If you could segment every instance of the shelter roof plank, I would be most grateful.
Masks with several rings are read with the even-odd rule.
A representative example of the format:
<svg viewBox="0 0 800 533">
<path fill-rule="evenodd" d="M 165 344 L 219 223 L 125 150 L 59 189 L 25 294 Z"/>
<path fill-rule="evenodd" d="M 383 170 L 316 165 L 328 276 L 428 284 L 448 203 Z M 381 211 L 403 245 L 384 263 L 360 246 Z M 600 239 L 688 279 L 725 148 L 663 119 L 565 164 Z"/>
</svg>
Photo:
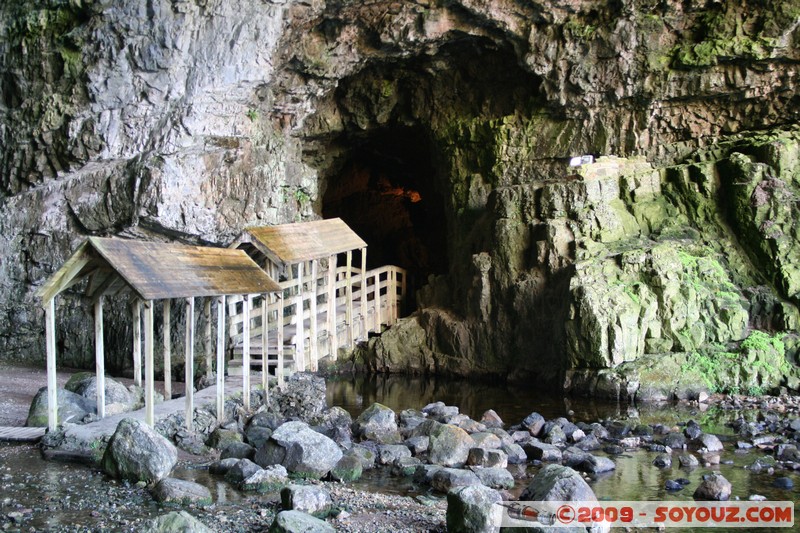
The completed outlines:
<svg viewBox="0 0 800 533">
<path fill-rule="evenodd" d="M 326 258 L 332 255 L 366 247 L 366 242 L 362 239 L 340 218 L 320 220 L 271 226 L 249 227 L 245 229 L 245 235 L 239 242 L 250 242 L 274 261 L 286 264 L 292 264 L 304 261 Z"/>
<path fill-rule="evenodd" d="M 39 295 L 46 301 L 76 282 L 100 268 L 113 268 L 114 277 L 122 281 L 122 286 L 129 286 L 143 300 L 263 293 L 280 291 L 280 286 L 242 251 L 228 248 L 203 247 L 138 241 L 122 239 L 93 237 L 85 241 L 67 262 L 48 281 L 39 291 Z M 101 284 L 105 294 L 120 284 L 105 279 Z M 93 296 L 100 296 L 95 284 Z"/>
</svg>

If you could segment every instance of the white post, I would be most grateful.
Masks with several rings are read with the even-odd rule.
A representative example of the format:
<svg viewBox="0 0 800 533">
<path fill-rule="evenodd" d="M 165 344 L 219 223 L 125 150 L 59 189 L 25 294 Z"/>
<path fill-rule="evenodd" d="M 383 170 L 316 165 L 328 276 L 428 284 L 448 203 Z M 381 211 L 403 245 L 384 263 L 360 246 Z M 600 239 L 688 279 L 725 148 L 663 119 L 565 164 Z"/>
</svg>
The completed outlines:
<svg viewBox="0 0 800 533">
<path fill-rule="evenodd" d="M 317 292 L 318 260 L 314 259 L 311 263 L 311 274 L 310 301 L 310 346 L 311 370 L 315 372 L 318 370 L 318 335 L 317 312 Z"/>
<path fill-rule="evenodd" d="M 250 319 L 250 295 L 243 295 L 243 302 L 242 359 L 242 373 L 243 395 L 243 406 L 246 411 L 250 411 Z"/>
<path fill-rule="evenodd" d="M 153 362 L 154 342 L 153 327 L 154 323 L 153 316 L 153 304 L 152 300 L 147 300 L 144 304 L 144 319 L 145 323 L 144 332 L 145 356 L 145 422 L 152 427 L 154 424 L 154 373 Z"/>
<path fill-rule="evenodd" d="M 365 340 L 368 338 L 367 330 L 367 255 L 366 257 L 367 250 L 364 246 L 361 250 L 361 278 L 360 289 L 361 311 L 361 329 L 360 336 Z"/>
<path fill-rule="evenodd" d="M 328 267 L 328 323 L 329 349 L 332 360 L 336 361 L 338 356 L 337 323 L 336 292 L 336 274 L 337 256 L 332 254 L 329 258 Z"/>
<path fill-rule="evenodd" d="M 297 264 L 298 274 L 297 281 L 296 314 L 297 318 L 296 329 L 296 352 L 295 370 L 301 372 L 305 371 L 305 350 L 304 313 L 303 274 L 303 263 L 302 261 Z"/>
<path fill-rule="evenodd" d="M 101 418 L 105 418 L 105 381 L 104 358 L 103 319 L 103 299 L 101 295 L 94 303 L 94 315 L 96 359 L 96 389 L 97 415 Z"/>
<path fill-rule="evenodd" d="M 185 421 L 187 430 L 191 431 L 193 428 L 193 418 L 194 404 L 193 400 L 194 364 L 195 319 L 195 301 L 193 297 L 186 299 L 185 362 Z"/>
<path fill-rule="evenodd" d="M 277 307 L 278 311 L 276 336 L 277 352 L 277 363 L 276 374 L 279 389 L 283 389 L 284 375 L 284 311 L 283 290 L 277 293 Z"/>
<path fill-rule="evenodd" d="M 172 387 L 171 383 L 172 379 L 171 368 L 171 300 L 166 298 L 163 302 L 163 325 L 162 329 L 163 337 L 163 354 L 164 376 L 164 397 L 167 401 L 172 399 Z"/>
<path fill-rule="evenodd" d="M 203 311 L 205 323 L 204 338 L 205 361 L 206 371 L 206 378 L 210 381 L 213 374 L 213 359 L 212 342 L 211 309 L 211 298 L 205 298 Z"/>
<path fill-rule="evenodd" d="M 50 298 L 45 305 L 46 345 L 47 367 L 48 407 L 48 425 L 49 431 L 55 431 L 57 426 L 57 383 L 56 360 L 55 323 L 55 309 L 54 298 Z"/>
<path fill-rule="evenodd" d="M 405 269 L 402 273 L 401 290 L 400 307 L 404 306 L 406 300 L 407 282 L 407 272 Z"/>
<path fill-rule="evenodd" d="M 141 326 L 141 303 L 137 298 L 133 304 L 133 359 L 134 385 L 141 387 L 142 383 L 141 354 L 141 341 L 142 337 Z"/>
<path fill-rule="evenodd" d="M 262 376 L 263 400 L 263 405 L 267 405 L 268 401 L 268 349 L 269 345 L 268 340 L 269 336 L 268 319 L 269 315 L 268 306 L 269 293 L 262 294 L 261 321 L 262 335 L 261 339 L 262 361 Z"/>
<path fill-rule="evenodd" d="M 352 251 L 348 250 L 346 253 L 346 316 L 347 346 L 351 347 L 353 343 L 353 326 L 352 322 L 353 312 L 353 302 L 352 279 Z"/>
<path fill-rule="evenodd" d="M 376 272 L 374 276 L 374 296 L 375 318 L 375 331 L 380 334 L 382 329 L 381 314 L 381 309 L 380 278 L 380 273 Z"/>
<path fill-rule="evenodd" d="M 225 358 L 224 354 L 225 332 L 225 296 L 221 296 L 217 298 L 217 344 L 216 348 L 217 366 L 217 379 L 216 377 L 217 389 L 216 403 L 217 409 L 217 423 L 222 424 L 224 416 L 224 370 Z"/>
</svg>

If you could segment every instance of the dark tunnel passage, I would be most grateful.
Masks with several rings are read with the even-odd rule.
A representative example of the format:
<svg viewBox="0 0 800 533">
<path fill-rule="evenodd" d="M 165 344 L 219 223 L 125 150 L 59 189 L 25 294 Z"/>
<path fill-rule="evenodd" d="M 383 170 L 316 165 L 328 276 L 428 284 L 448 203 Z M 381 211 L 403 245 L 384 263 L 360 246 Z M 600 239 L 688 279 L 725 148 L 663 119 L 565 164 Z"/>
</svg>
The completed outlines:
<svg viewBox="0 0 800 533">
<path fill-rule="evenodd" d="M 429 275 L 446 273 L 448 267 L 444 205 L 441 197 L 434 188 L 434 171 L 431 164 L 431 156 L 424 133 L 417 127 L 392 127 L 370 132 L 368 138 L 351 140 L 351 149 L 340 171 L 329 179 L 323 199 L 322 212 L 324 218 L 340 217 L 358 233 L 368 244 L 367 258 L 368 268 L 391 264 L 406 268 L 409 276 L 409 304 L 406 309 L 413 309 L 414 291 L 425 283 Z"/>
</svg>

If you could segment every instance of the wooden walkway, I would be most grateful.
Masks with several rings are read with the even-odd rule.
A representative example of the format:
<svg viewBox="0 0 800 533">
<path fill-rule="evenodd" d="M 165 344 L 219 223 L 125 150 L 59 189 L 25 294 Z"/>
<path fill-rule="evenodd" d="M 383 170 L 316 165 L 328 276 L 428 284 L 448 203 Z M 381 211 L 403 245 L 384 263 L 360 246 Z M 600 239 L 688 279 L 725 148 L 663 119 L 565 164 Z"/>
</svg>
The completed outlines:
<svg viewBox="0 0 800 533">
<path fill-rule="evenodd" d="M 228 375 L 242 375 L 246 358 L 250 369 L 261 371 L 263 364 L 263 352 L 266 346 L 269 369 L 280 379 L 296 371 L 317 370 L 318 362 L 326 358 L 336 361 L 339 348 L 352 348 L 359 340 L 366 340 L 370 332 L 380 333 L 383 327 L 393 325 L 399 317 L 406 294 L 406 271 L 398 267 L 384 266 L 362 274 L 363 270 L 338 268 L 335 274 L 304 275 L 302 285 L 296 280 L 289 280 L 279 283 L 284 293 L 280 299 L 265 304 L 262 296 L 256 295 L 247 300 L 249 309 L 245 312 L 243 298 L 228 298 L 231 360 L 227 364 Z M 267 325 L 267 342 L 262 338 L 265 321 Z M 330 313 L 330 302 L 335 302 L 335 311 Z M 302 286 L 302 297 L 297 287 Z"/>
<path fill-rule="evenodd" d="M 40 440 L 45 433 L 46 428 L 42 427 L 30 427 L 8 426 L 0 426 L 0 441 L 33 442 Z"/>
</svg>

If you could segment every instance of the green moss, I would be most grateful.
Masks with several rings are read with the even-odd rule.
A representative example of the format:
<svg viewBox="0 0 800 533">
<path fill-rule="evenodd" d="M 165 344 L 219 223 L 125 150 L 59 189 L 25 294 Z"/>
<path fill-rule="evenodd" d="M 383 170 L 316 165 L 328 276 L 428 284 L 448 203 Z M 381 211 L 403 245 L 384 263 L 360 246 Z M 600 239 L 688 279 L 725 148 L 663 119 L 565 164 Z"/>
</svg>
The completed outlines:
<svg viewBox="0 0 800 533">
<path fill-rule="evenodd" d="M 564 36 L 582 42 L 588 42 L 593 39 L 598 28 L 594 25 L 586 24 L 573 19 L 566 22 L 563 27 Z"/>
</svg>

